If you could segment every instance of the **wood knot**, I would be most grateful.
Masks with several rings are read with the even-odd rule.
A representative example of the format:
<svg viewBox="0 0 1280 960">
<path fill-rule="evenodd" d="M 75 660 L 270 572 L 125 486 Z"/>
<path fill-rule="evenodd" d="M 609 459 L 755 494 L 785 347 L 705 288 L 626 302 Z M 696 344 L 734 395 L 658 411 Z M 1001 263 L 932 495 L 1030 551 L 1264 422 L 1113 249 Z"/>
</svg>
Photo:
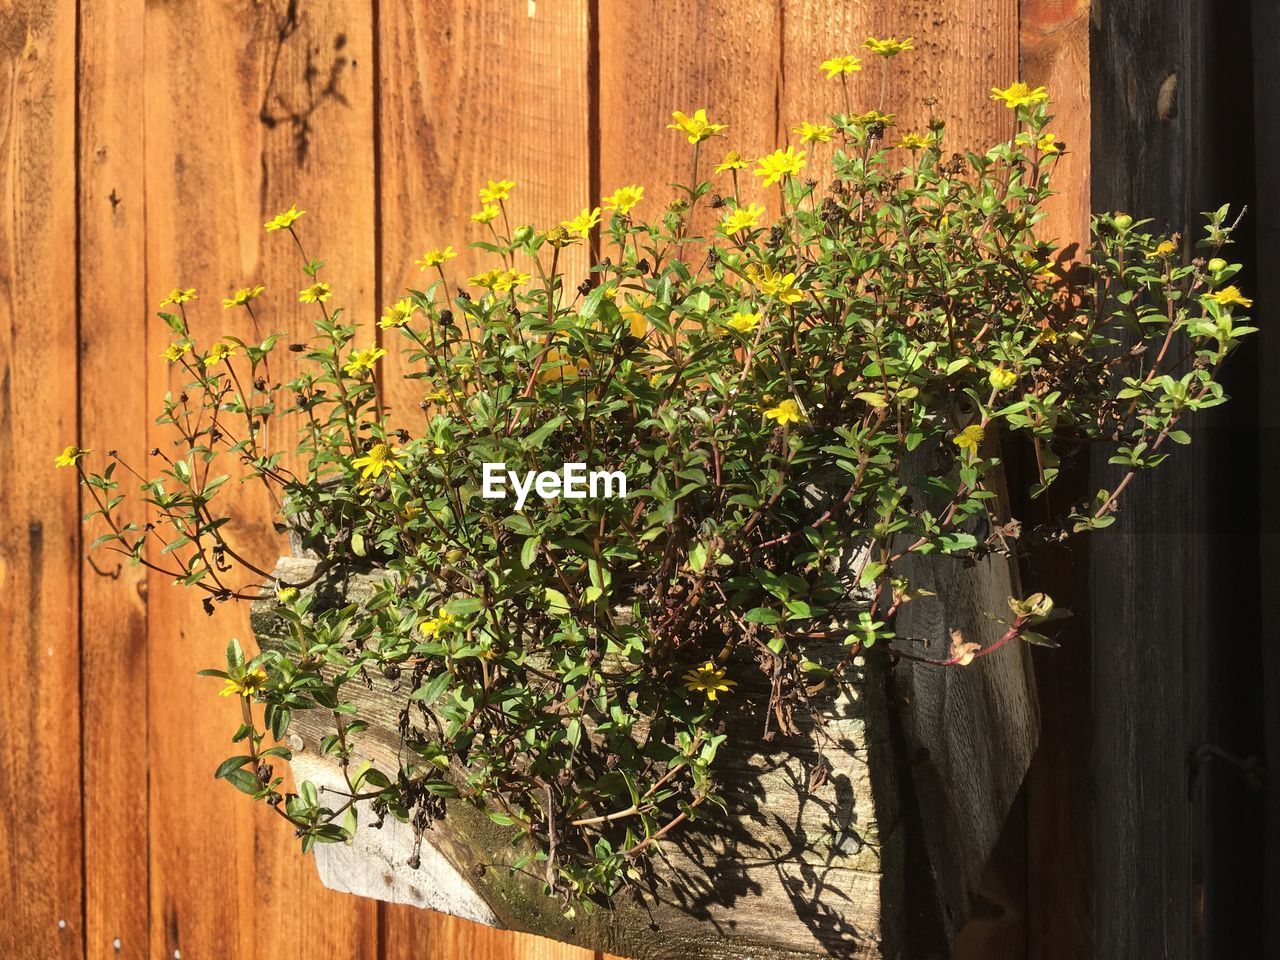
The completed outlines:
<svg viewBox="0 0 1280 960">
<path fill-rule="evenodd" d="M 1164 79 L 1158 88 L 1156 100 L 1156 111 L 1158 119 L 1163 122 L 1170 122 L 1176 115 L 1176 98 L 1178 79 L 1177 73 L 1171 71 Z"/>
</svg>

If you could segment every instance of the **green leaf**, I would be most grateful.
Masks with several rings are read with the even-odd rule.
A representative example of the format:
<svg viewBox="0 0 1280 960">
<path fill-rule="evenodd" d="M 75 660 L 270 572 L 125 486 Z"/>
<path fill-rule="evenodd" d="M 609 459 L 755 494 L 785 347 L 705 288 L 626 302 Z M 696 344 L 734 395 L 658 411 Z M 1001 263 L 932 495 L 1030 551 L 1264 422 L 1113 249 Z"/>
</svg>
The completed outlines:
<svg viewBox="0 0 1280 960">
<path fill-rule="evenodd" d="M 230 773 L 241 768 L 252 760 L 251 756 L 245 755 L 229 757 L 220 764 L 214 774 L 215 779 L 222 779 L 227 778 Z"/>
<path fill-rule="evenodd" d="M 554 616 L 561 616 L 568 613 L 570 609 L 570 604 L 566 596 L 558 590 L 549 587 L 544 589 L 544 599 L 548 607 L 548 612 Z"/>
</svg>

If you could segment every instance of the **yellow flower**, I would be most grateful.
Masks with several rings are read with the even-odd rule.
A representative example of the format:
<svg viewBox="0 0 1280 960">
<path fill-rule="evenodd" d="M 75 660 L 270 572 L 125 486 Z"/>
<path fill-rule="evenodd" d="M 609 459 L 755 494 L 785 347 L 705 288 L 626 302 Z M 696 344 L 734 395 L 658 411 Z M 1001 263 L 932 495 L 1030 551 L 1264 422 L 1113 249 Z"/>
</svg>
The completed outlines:
<svg viewBox="0 0 1280 960">
<path fill-rule="evenodd" d="M 755 329 L 758 325 L 762 317 L 760 312 L 752 312 L 736 311 L 727 322 L 727 326 L 740 333 L 747 333 Z"/>
<path fill-rule="evenodd" d="M 1171 256 L 1177 252 L 1178 246 L 1172 239 L 1166 239 L 1157 245 L 1153 252 L 1153 256 L 1162 258 Z"/>
<path fill-rule="evenodd" d="M 640 202 L 644 194 L 644 186 L 634 185 L 628 185 L 617 189 L 602 201 L 606 209 L 610 209 L 621 215 L 625 215 Z"/>
<path fill-rule="evenodd" d="M 364 370 L 372 371 L 379 359 L 387 354 L 387 350 L 376 347 L 372 347 L 365 350 L 354 350 L 350 352 L 348 360 L 343 367 L 344 371 L 350 376 L 355 377 L 360 376 Z"/>
<path fill-rule="evenodd" d="M 249 697 L 259 692 L 265 688 L 268 680 L 267 672 L 260 666 L 244 672 L 240 677 L 226 677 L 224 689 L 219 694 L 223 696 L 237 695 L 244 697 Z"/>
<path fill-rule="evenodd" d="M 471 221 L 483 224 L 487 224 L 491 222 L 499 216 L 501 211 L 498 206 L 491 204 L 485 204 L 480 211 L 471 215 Z"/>
<path fill-rule="evenodd" d="M 441 266 L 447 261 L 458 256 L 454 249 L 451 245 L 444 248 L 433 249 L 424 253 L 416 263 L 420 270 Z"/>
<path fill-rule="evenodd" d="M 779 181 L 784 176 L 794 176 L 799 174 L 804 167 L 806 154 L 804 151 L 796 152 L 793 147 L 789 146 L 784 150 L 780 149 L 767 156 L 757 159 L 758 166 L 754 172 L 756 176 L 763 177 L 763 185 L 768 186 Z"/>
<path fill-rule="evenodd" d="M 469 278 L 468 283 L 473 286 L 480 287 L 486 289 L 493 289 L 504 272 L 495 268 Z"/>
<path fill-rule="evenodd" d="M 825 71 L 828 79 L 832 79 L 841 74 L 849 74 L 862 70 L 861 59 L 852 55 L 844 55 L 830 58 L 822 62 L 819 69 Z"/>
<path fill-rule="evenodd" d="M 1021 106 L 1030 106 L 1041 103 L 1048 99 L 1046 88 L 1042 86 L 1033 89 L 1023 82 L 1016 82 L 1003 90 L 993 87 L 991 99 L 1001 101 L 1012 110 Z"/>
<path fill-rule="evenodd" d="M 545 235 L 548 243 L 557 248 L 563 248 L 580 242 L 580 238 L 574 236 L 562 226 L 557 226 L 548 231 Z"/>
<path fill-rule="evenodd" d="M 514 270 L 501 270 L 495 268 L 480 274 L 470 277 L 468 281 L 471 285 L 500 292 L 507 292 L 522 284 L 529 282 L 531 275 Z"/>
<path fill-rule="evenodd" d="M 758 227 L 760 219 L 765 213 L 764 207 L 758 204 L 753 203 L 744 208 L 742 207 L 734 210 L 722 219 L 721 230 L 727 235 Z"/>
<path fill-rule="evenodd" d="M 418 305 L 410 298 L 404 298 L 386 309 L 378 324 L 381 328 L 404 327 L 418 310 Z"/>
<path fill-rule="evenodd" d="M 1051 154 L 1061 152 L 1055 135 L 1051 133 L 1045 132 L 1040 135 L 1036 142 L 1037 149 L 1042 153 Z"/>
<path fill-rule="evenodd" d="M 296 204 L 292 204 L 288 210 L 278 214 L 264 224 L 265 231 L 270 232 L 289 228 L 307 211 L 300 211 L 296 209 Z"/>
<path fill-rule="evenodd" d="M 772 297 L 785 304 L 793 304 L 803 299 L 803 293 L 793 285 L 797 276 L 793 273 L 783 274 L 766 265 L 763 272 L 753 267 L 748 272 L 748 278 L 759 291 L 766 296 Z"/>
<path fill-rule="evenodd" d="M 191 301 L 197 300 L 198 296 L 195 288 L 174 288 L 160 304 L 161 307 L 171 304 L 180 304 Z"/>
<path fill-rule="evenodd" d="M 319 281 L 304 289 L 299 291 L 298 298 L 300 302 L 311 303 L 322 303 L 328 300 L 332 294 L 332 289 L 327 282 Z"/>
<path fill-rule="evenodd" d="M 228 309 L 238 306 L 246 305 L 251 301 L 259 296 L 266 288 L 262 285 L 257 285 L 253 287 L 241 288 L 234 293 L 232 297 L 223 299 L 223 305 L 224 309 Z"/>
<path fill-rule="evenodd" d="M 221 361 L 228 359 L 236 354 L 237 350 L 237 346 L 233 343 L 226 341 L 220 341 L 212 346 L 208 354 L 204 357 L 202 362 L 205 367 L 210 367 Z"/>
<path fill-rule="evenodd" d="M 192 345 L 190 341 L 183 340 L 171 343 L 161 355 L 161 358 L 171 363 L 179 361 L 184 356 L 191 351 Z"/>
<path fill-rule="evenodd" d="M 726 678 L 726 671 L 712 661 L 708 661 L 701 666 L 686 672 L 683 676 L 686 688 L 691 692 L 703 692 L 709 701 L 716 701 L 718 692 L 729 692 L 736 682 Z"/>
<path fill-rule="evenodd" d="M 914 36 L 899 40 L 895 38 L 878 39 L 873 37 L 868 37 L 863 46 L 874 53 L 886 58 L 890 58 L 902 52 L 914 49 Z"/>
<path fill-rule="evenodd" d="M 1207 295 L 1211 299 L 1223 306 L 1237 305 L 1247 308 L 1253 307 L 1253 300 L 1243 295 L 1237 286 L 1231 285 Z"/>
<path fill-rule="evenodd" d="M 379 477 L 385 472 L 391 474 L 399 472 L 402 468 L 397 458 L 405 457 L 404 451 L 385 442 L 377 442 L 363 456 L 352 460 L 351 464 L 353 468 L 361 470 L 361 480 L 367 480 Z"/>
<path fill-rule="evenodd" d="M 869 126 L 873 124 L 879 124 L 887 127 L 888 126 L 894 125 L 895 115 L 883 113 L 877 110 L 871 110 L 861 114 L 850 118 L 850 122 L 861 126 Z"/>
<path fill-rule="evenodd" d="M 749 165 L 750 161 L 734 150 L 729 150 L 722 161 L 714 170 L 715 173 L 722 173 L 734 170 L 744 169 Z"/>
<path fill-rule="evenodd" d="M 989 373 L 988 378 L 989 383 L 995 390 L 1000 391 L 1007 389 L 1017 382 L 1017 376 L 1015 372 L 997 364 Z"/>
<path fill-rule="evenodd" d="M 728 125 L 709 122 L 706 109 L 699 109 L 694 112 L 693 116 L 689 116 L 680 111 L 674 111 L 672 117 L 675 122 L 668 125 L 668 129 L 678 130 L 686 134 L 689 144 L 695 144 L 717 135 Z"/>
<path fill-rule="evenodd" d="M 493 289 L 500 292 L 508 292 L 516 287 L 528 283 L 531 279 L 531 275 L 512 269 L 501 273 L 493 285 Z"/>
<path fill-rule="evenodd" d="M 588 235 L 590 230 L 598 224 L 601 212 L 600 207 L 588 209 L 584 208 L 579 215 L 569 220 L 562 221 L 561 226 L 570 234 L 585 239 Z"/>
<path fill-rule="evenodd" d="M 922 135 L 915 133 L 905 133 L 899 140 L 897 144 L 897 148 L 913 151 L 921 150 L 929 146 L 929 141 Z"/>
<path fill-rule="evenodd" d="M 963 429 L 952 441 L 962 450 L 976 452 L 984 439 L 984 430 L 981 425 L 975 424 Z"/>
<path fill-rule="evenodd" d="M 815 124 L 805 121 L 793 129 L 793 133 L 800 137 L 801 141 L 808 143 L 828 142 L 835 131 L 834 127 L 823 124 Z"/>
<path fill-rule="evenodd" d="M 489 180 L 487 186 L 479 191 L 479 198 L 482 204 L 487 205 L 494 204 L 506 199 L 515 185 L 514 181 L 505 179 L 500 181 Z"/>
<path fill-rule="evenodd" d="M 443 607 L 438 607 L 435 617 L 422 621 L 419 625 L 419 630 L 428 637 L 437 638 L 445 630 L 453 624 L 455 617 Z"/>
<path fill-rule="evenodd" d="M 60 454 L 55 457 L 54 462 L 57 468 L 71 467 L 76 465 L 78 461 L 91 451 L 80 449 L 74 446 L 67 446 Z"/>
<path fill-rule="evenodd" d="M 774 421 L 781 425 L 803 422 L 807 419 L 795 400 L 789 398 L 783 400 L 773 407 L 763 411 L 765 417 Z"/>
</svg>

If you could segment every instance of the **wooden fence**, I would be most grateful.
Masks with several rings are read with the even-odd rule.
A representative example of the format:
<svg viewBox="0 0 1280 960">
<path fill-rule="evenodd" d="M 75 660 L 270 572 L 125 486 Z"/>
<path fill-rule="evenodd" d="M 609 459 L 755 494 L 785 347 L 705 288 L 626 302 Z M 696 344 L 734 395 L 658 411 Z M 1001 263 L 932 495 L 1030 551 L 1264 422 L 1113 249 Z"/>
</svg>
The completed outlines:
<svg viewBox="0 0 1280 960">
<path fill-rule="evenodd" d="M 264 282 L 268 326 L 302 336 L 310 324 L 291 293 L 301 285 L 289 249 L 261 229 L 264 218 L 295 201 L 307 211 L 304 234 L 349 312 L 374 338 L 379 310 L 416 274 L 411 261 L 429 246 L 477 238 L 468 219 L 485 178 L 511 177 L 519 218 L 547 225 L 577 213 L 620 184 L 643 183 L 655 199 L 686 172 L 688 145 L 663 128 L 672 110 L 707 107 L 729 127 L 726 144 L 752 154 L 785 142 L 792 125 L 836 108 L 836 89 L 816 68 L 824 57 L 854 51 L 867 35 L 915 36 L 917 50 L 892 62 L 884 103 L 906 131 L 935 113 L 952 119 L 951 143 L 978 147 L 1008 134 L 1008 113 L 989 99 L 989 87 L 1019 78 L 1049 85 L 1059 109 L 1054 131 L 1068 146 L 1053 229 L 1079 238 L 1088 206 L 1089 86 L 1087 0 L 332 0 L 0 0 L 0 504 L 0 608 L 7 673 L 0 696 L 0 944 L 6 957 L 203 958 L 264 957 L 585 960 L 587 952 L 326 892 L 281 822 L 213 778 L 237 711 L 197 669 L 216 664 L 229 635 L 247 636 L 247 610 L 225 608 L 207 617 L 190 593 L 102 556 L 82 561 L 82 495 L 69 471 L 52 472 L 52 456 L 67 443 L 114 449 L 141 465 L 163 434 L 151 421 L 171 374 L 159 355 L 169 338 L 153 312 L 175 284 L 201 291 L 195 324 L 212 333 L 230 322 L 217 301 L 234 287 Z M 1072 791 L 1072 740 L 1048 730 L 1053 763 L 1037 765 L 992 878 L 989 906 L 962 937 L 961 953 L 976 957 L 1083 957 L 1061 919 L 1085 898 L 1071 858 L 1083 842 L 1062 825 Z M 880 64 L 870 62 L 852 83 L 855 105 L 881 106 Z M 268 565 L 281 548 L 267 524 L 243 528 L 253 558 Z M 266 509 L 245 493 L 245 516 L 265 520 Z"/>
</svg>

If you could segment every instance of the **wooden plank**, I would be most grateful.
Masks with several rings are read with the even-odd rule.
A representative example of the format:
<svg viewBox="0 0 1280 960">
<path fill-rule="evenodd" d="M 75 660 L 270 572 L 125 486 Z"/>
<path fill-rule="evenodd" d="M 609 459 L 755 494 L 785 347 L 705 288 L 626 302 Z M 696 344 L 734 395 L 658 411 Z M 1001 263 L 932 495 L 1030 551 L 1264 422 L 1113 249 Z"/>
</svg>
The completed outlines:
<svg viewBox="0 0 1280 960">
<path fill-rule="evenodd" d="M 635 183 L 646 187 L 646 197 L 636 214 L 653 219 L 677 194 L 668 184 L 690 181 L 692 149 L 684 136 L 666 129 L 674 110 L 690 113 L 705 107 L 712 121 L 729 125 L 722 138 L 713 138 L 700 145 L 699 179 L 715 178 L 719 191 L 730 190 L 724 175 L 712 178 L 711 171 L 730 147 L 748 158 L 768 152 L 783 142 L 778 113 L 778 83 L 781 67 L 781 18 L 779 4 L 762 0 L 706 0 L 677 4 L 657 0 L 604 4 L 599 26 L 599 164 L 601 192 L 608 194 L 618 186 Z M 715 221 L 711 209 L 704 201 L 694 229 L 707 231 Z M 750 172 L 738 176 L 745 197 L 756 193 Z M 765 199 L 776 204 L 776 189 Z"/>
<path fill-rule="evenodd" d="M 385 307 L 407 286 L 421 288 L 435 279 L 412 266 L 426 249 L 452 245 L 460 255 L 447 266 L 456 283 L 490 264 L 487 256 L 466 246 L 488 235 L 468 218 L 480 207 L 477 192 L 489 179 L 517 182 L 508 205 L 513 224 L 532 223 L 545 230 L 592 204 L 589 132 L 588 7 L 586 0 L 526 3 L 492 0 L 440 7 L 421 4 L 382 4 L 379 9 L 378 133 L 380 218 L 380 301 Z M 409 906 L 389 904 L 382 908 L 385 959 L 446 960 L 464 955 L 493 960 L 589 960 L 593 954 L 578 948 L 500 931 Z M 421 383 L 402 379 L 408 367 L 395 336 L 383 335 L 383 345 L 392 353 L 383 361 L 384 395 L 395 421 L 410 426 L 420 423 Z M 569 290 L 586 276 L 586 251 L 580 247 L 564 259 Z"/>
<path fill-rule="evenodd" d="M 1175 960 L 1201 956 L 1200 889 L 1203 865 L 1202 795 L 1189 792 L 1188 760 L 1207 739 L 1205 682 L 1209 639 L 1207 587 L 1211 576 L 1204 502 L 1210 479 L 1202 434 L 1190 449 L 1130 486 L 1116 524 L 1092 541 L 1092 624 L 1097 666 L 1093 673 L 1096 917 L 1098 960 L 1151 954 Z M 1091 46 L 1093 205 L 1098 210 L 1126 210 L 1190 237 L 1199 236 L 1198 210 L 1205 210 L 1199 164 L 1206 148 L 1202 132 L 1207 112 L 1202 33 L 1209 6 L 1194 0 L 1136 0 L 1094 7 Z M 1111 451 L 1101 447 L 1094 453 L 1092 487 L 1115 482 L 1116 470 L 1106 464 Z M 1169 586 L 1176 585 L 1177 601 L 1170 603 Z"/>
<path fill-rule="evenodd" d="M 0 913 L 0 954 L 36 958 L 83 956 L 80 765 L 78 492 L 73 471 L 53 472 L 52 457 L 66 445 L 77 443 L 76 386 L 75 70 L 76 15 L 74 2 L 7 2 L 0 23 L 0 456 L 0 498 L 6 517 L 0 532 L 0 635 L 8 679 L 0 695 L 0 727 L 6 734 L 6 749 L 0 753 Z"/>
<path fill-rule="evenodd" d="M 1276 251 L 1280 249 L 1280 169 L 1274 161 L 1280 154 L 1280 106 L 1274 92 L 1280 88 L 1280 59 L 1274 54 L 1280 47 L 1280 6 L 1265 0 L 1256 0 L 1252 6 L 1256 174 L 1256 202 L 1253 212 L 1259 261 L 1257 294 L 1259 325 L 1274 330 L 1280 313 L 1280 269 L 1276 269 Z M 1261 906 L 1263 948 L 1259 955 L 1280 957 L 1280 785 L 1276 773 L 1280 768 L 1280 698 L 1280 648 L 1273 627 L 1262 632 L 1262 673 L 1264 688 L 1264 763 L 1269 772 L 1265 789 L 1262 855 L 1264 864 L 1263 899 Z M 1260 338 L 1258 364 L 1260 457 L 1259 482 L 1264 508 L 1271 517 L 1278 512 L 1275 478 L 1280 475 L 1280 344 L 1275 337 Z M 1259 611 L 1264 625 L 1280 624 L 1280 591 L 1273 587 L 1280 579 L 1280 541 L 1271 528 L 1260 537 L 1261 584 Z"/>
<path fill-rule="evenodd" d="M 1083 540 L 1066 549 L 1054 546 L 1036 549 L 1024 565 L 1025 589 L 1046 591 L 1062 606 L 1078 613 L 1057 632 L 1060 649 L 1033 651 L 1042 708 L 1042 739 L 1028 776 L 1027 797 L 1027 956 L 1033 960 L 1068 960 L 1093 954 L 1093 868 L 1091 843 L 1093 815 L 1090 789 L 1091 721 L 1080 705 L 1090 701 L 1091 669 L 1088 587 L 1089 543 Z M 1056 115 L 1051 130 L 1066 148 L 1052 171 L 1055 195 L 1044 204 L 1048 215 L 1040 225 L 1041 236 L 1056 240 L 1070 256 L 1088 246 L 1091 214 L 1090 163 L 1089 0 L 1021 0 L 1019 21 L 1021 80 L 1048 87 Z M 1047 498 L 1026 502 L 1016 514 L 1025 518 L 1024 527 L 1047 523 L 1090 495 L 1087 456 L 1064 464 L 1064 476 Z"/>
<path fill-rule="evenodd" d="M 297 303 L 296 291 L 306 284 L 288 237 L 262 232 L 265 218 L 295 201 L 308 213 L 299 226 L 310 254 L 328 261 L 323 276 L 335 286 L 334 299 L 367 325 L 374 314 L 373 85 L 372 15 L 368 4 L 353 0 L 324 5 L 208 3 L 146 5 L 146 179 L 148 303 L 154 305 L 175 285 L 199 288 L 202 299 L 194 305 L 195 328 L 206 338 L 223 331 L 253 335 L 241 311 L 222 311 L 220 299 L 239 286 L 263 282 L 268 290 L 258 302 L 263 331 L 283 330 L 293 339 L 309 335 L 314 309 Z M 301 944 L 318 956 L 374 957 L 376 950 L 376 907 L 324 891 L 290 831 L 265 806 L 256 806 L 210 777 L 238 721 L 236 704 L 216 698 L 216 683 L 194 676 L 198 668 L 217 664 L 228 636 L 248 637 L 246 608 L 223 605 L 212 618 L 202 614 L 197 597 L 153 575 L 149 582 L 152 956 L 220 957 L 293 955 Z M 228 484 L 240 520 L 228 530 L 244 554 L 259 561 L 279 550 L 260 489 Z M 149 364 L 148 395 L 154 399 L 179 380 L 163 363 Z M 157 357 L 169 338 L 154 320 L 148 330 L 147 357 Z M 271 364 L 274 377 L 288 377 L 287 354 L 281 350 Z M 163 430 L 152 428 L 148 444 L 166 443 Z"/>
<path fill-rule="evenodd" d="M 530 222 L 545 231 L 592 204 L 589 143 L 588 0 L 529 2 L 490 0 L 480 3 L 437 5 L 401 3 L 380 6 L 379 153 L 381 220 L 380 296 L 386 306 L 407 287 L 423 288 L 436 279 L 434 272 L 422 273 L 413 263 L 427 249 L 452 245 L 460 256 L 448 264 L 451 285 L 495 264 L 493 255 L 468 248 L 471 242 L 491 239 L 487 229 L 469 219 L 480 207 L 478 192 L 490 180 L 512 179 L 517 184 L 506 204 L 512 227 Z M 399 423 L 421 424 L 422 382 L 402 379 L 408 363 L 400 354 L 401 340 L 393 331 L 382 336 L 390 355 L 383 362 L 386 399 Z M 587 250 L 577 246 L 560 259 L 569 293 L 586 276 Z"/>
<path fill-rule="evenodd" d="M 849 83 L 851 107 L 856 114 L 873 108 L 895 115 L 898 133 L 924 129 L 933 115 L 947 120 L 947 144 L 953 150 L 982 149 L 1010 134 L 1007 109 L 989 100 L 990 87 L 1015 80 L 1018 64 L 1018 0 L 966 0 L 945 4 L 924 0 L 904 0 L 890 4 L 854 4 L 832 0 L 784 0 L 782 4 L 783 44 L 780 137 L 801 120 L 815 121 L 825 114 L 843 110 L 838 82 L 827 80 L 817 65 L 829 56 L 853 54 L 862 58 L 863 71 L 853 74 Z M 868 36 L 914 38 L 914 48 L 887 61 L 861 47 Z"/>
<path fill-rule="evenodd" d="M 134 465 L 147 462 L 146 425 L 153 404 L 146 391 L 149 356 L 145 348 L 149 312 L 145 287 L 145 211 L 142 156 L 144 87 L 137 82 L 137 64 L 143 62 L 143 3 L 88 0 L 82 3 L 79 82 L 80 130 L 80 314 L 89 320 L 80 329 L 80 415 L 83 435 L 96 446 L 106 442 Z M 146 775 L 148 756 L 146 570 L 121 562 L 117 554 L 100 552 L 82 559 L 82 689 L 86 710 L 83 769 L 84 787 L 85 933 L 88 957 L 142 958 L 148 956 L 148 791 Z M 144 510 L 134 507 L 122 515 L 130 522 L 145 523 Z M 92 509 L 90 496 L 82 493 L 82 513 Z M 94 525 L 86 530 L 88 541 L 104 531 Z"/>
</svg>

